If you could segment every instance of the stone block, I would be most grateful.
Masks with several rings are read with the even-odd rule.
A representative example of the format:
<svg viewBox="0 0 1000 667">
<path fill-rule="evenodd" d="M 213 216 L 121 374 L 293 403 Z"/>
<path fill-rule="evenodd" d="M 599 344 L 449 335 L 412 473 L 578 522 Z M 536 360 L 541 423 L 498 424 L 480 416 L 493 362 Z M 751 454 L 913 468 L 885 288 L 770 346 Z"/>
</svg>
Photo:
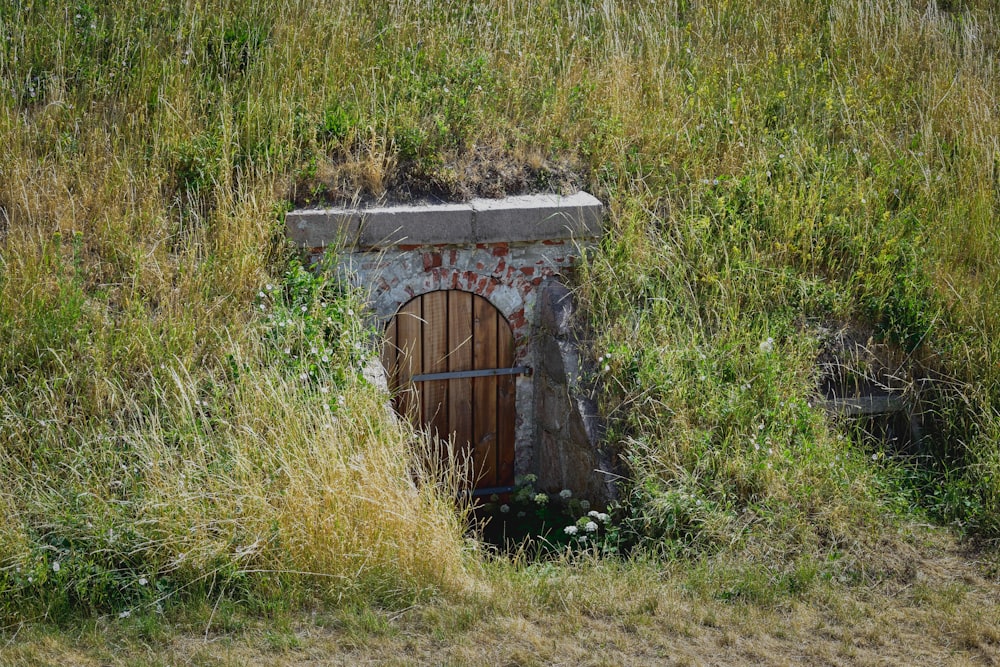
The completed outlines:
<svg viewBox="0 0 1000 667">
<path fill-rule="evenodd" d="M 300 210 L 289 212 L 286 216 L 286 232 L 293 242 L 302 247 L 311 248 L 330 247 L 353 247 L 358 239 L 360 217 L 356 211 L 344 209 L 317 209 L 313 210 Z"/>
<path fill-rule="evenodd" d="M 599 200 L 584 192 L 568 196 L 546 194 L 508 197 L 500 200 L 476 199 L 470 203 L 475 213 L 473 224 L 475 242 L 482 243 L 532 241 L 563 239 L 583 239 L 599 237 L 602 233 L 603 206 Z"/>
<path fill-rule="evenodd" d="M 443 204 L 420 206 L 405 206 L 367 209 L 361 212 L 360 245 L 365 248 L 380 248 L 398 245 L 465 244 L 472 242 L 472 208 L 466 204 Z"/>
</svg>

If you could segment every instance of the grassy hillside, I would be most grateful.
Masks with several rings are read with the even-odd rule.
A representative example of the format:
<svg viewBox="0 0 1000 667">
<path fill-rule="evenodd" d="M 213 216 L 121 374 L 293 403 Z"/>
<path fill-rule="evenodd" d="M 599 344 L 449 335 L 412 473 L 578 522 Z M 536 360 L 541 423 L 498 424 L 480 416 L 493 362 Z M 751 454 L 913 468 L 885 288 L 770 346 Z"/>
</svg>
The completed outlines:
<svg viewBox="0 0 1000 667">
<path fill-rule="evenodd" d="M 294 202 L 482 194 L 585 187 L 609 205 L 608 235 L 578 275 L 604 410 L 629 476 L 615 523 L 624 544 L 661 557 L 688 556 L 726 565 L 720 585 L 729 596 L 754 597 L 801 590 L 820 576 L 858 582 L 893 573 L 894 526 L 916 516 L 951 523 L 984 538 L 1000 535 L 1000 300 L 996 294 L 1000 173 L 997 60 L 1000 18 L 990 2 L 787 0 L 780 2 L 416 2 L 18 2 L 0 5 L 0 607 L 4 616 L 117 610 L 208 593 L 255 599 L 343 599 L 375 592 L 388 604 L 469 589 L 480 575 L 447 492 L 412 483 L 406 464 L 414 439 L 386 416 L 381 397 L 359 378 L 369 336 L 359 327 L 357 296 L 302 269 L 283 239 L 282 214 Z M 889 456 L 815 406 L 818 359 L 845 326 L 882 352 L 890 373 L 926 410 L 930 441 L 918 460 Z"/>
</svg>

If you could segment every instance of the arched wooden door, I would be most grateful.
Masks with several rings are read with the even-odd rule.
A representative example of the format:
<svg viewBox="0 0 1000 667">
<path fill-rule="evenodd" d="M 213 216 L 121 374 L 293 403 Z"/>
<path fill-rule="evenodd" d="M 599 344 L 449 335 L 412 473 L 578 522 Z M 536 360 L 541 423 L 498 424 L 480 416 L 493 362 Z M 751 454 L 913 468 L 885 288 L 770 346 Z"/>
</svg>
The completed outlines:
<svg viewBox="0 0 1000 667">
<path fill-rule="evenodd" d="M 444 438 L 454 433 L 456 448 L 465 452 L 471 447 L 475 496 L 507 491 L 514 483 L 515 376 L 525 369 L 512 368 L 514 347 L 512 329 L 500 312 L 485 299 L 472 293 L 454 290 L 432 292 L 416 297 L 403 306 L 388 324 L 382 360 L 387 371 L 395 409 L 418 426 L 426 428 Z"/>
</svg>

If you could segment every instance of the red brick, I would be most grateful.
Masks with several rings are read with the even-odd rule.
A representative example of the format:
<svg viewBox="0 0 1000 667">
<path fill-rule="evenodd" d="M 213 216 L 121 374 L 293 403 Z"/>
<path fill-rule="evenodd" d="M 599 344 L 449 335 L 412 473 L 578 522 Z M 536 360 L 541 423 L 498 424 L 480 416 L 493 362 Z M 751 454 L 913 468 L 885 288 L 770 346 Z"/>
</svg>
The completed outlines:
<svg viewBox="0 0 1000 667">
<path fill-rule="evenodd" d="M 405 244 L 401 244 L 396 247 L 401 251 L 407 252 L 415 250 L 421 247 L 420 245 Z"/>
<path fill-rule="evenodd" d="M 521 267 L 521 272 L 526 276 L 533 276 L 535 271 L 534 267 L 526 266 L 528 267 Z"/>
<path fill-rule="evenodd" d="M 492 248 L 492 252 L 493 256 L 500 257 L 509 255 L 509 246 L 505 243 L 501 243 L 496 245 Z"/>
<path fill-rule="evenodd" d="M 424 271 L 429 271 L 430 269 L 440 267 L 442 264 L 442 260 L 441 253 L 435 252 L 431 253 L 423 253 L 423 265 Z"/>
</svg>

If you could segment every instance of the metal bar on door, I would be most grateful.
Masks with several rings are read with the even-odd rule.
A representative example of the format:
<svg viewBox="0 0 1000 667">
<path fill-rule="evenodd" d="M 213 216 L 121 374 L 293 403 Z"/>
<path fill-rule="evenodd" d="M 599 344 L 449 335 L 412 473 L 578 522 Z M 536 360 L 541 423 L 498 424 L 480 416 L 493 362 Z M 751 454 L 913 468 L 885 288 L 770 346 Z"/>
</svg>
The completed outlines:
<svg viewBox="0 0 1000 667">
<path fill-rule="evenodd" d="M 419 382 L 465 378 L 486 377 L 508 375 L 531 375 L 531 367 L 519 367 L 487 369 L 420 374 L 414 375 L 411 379 L 412 382 Z"/>
</svg>

